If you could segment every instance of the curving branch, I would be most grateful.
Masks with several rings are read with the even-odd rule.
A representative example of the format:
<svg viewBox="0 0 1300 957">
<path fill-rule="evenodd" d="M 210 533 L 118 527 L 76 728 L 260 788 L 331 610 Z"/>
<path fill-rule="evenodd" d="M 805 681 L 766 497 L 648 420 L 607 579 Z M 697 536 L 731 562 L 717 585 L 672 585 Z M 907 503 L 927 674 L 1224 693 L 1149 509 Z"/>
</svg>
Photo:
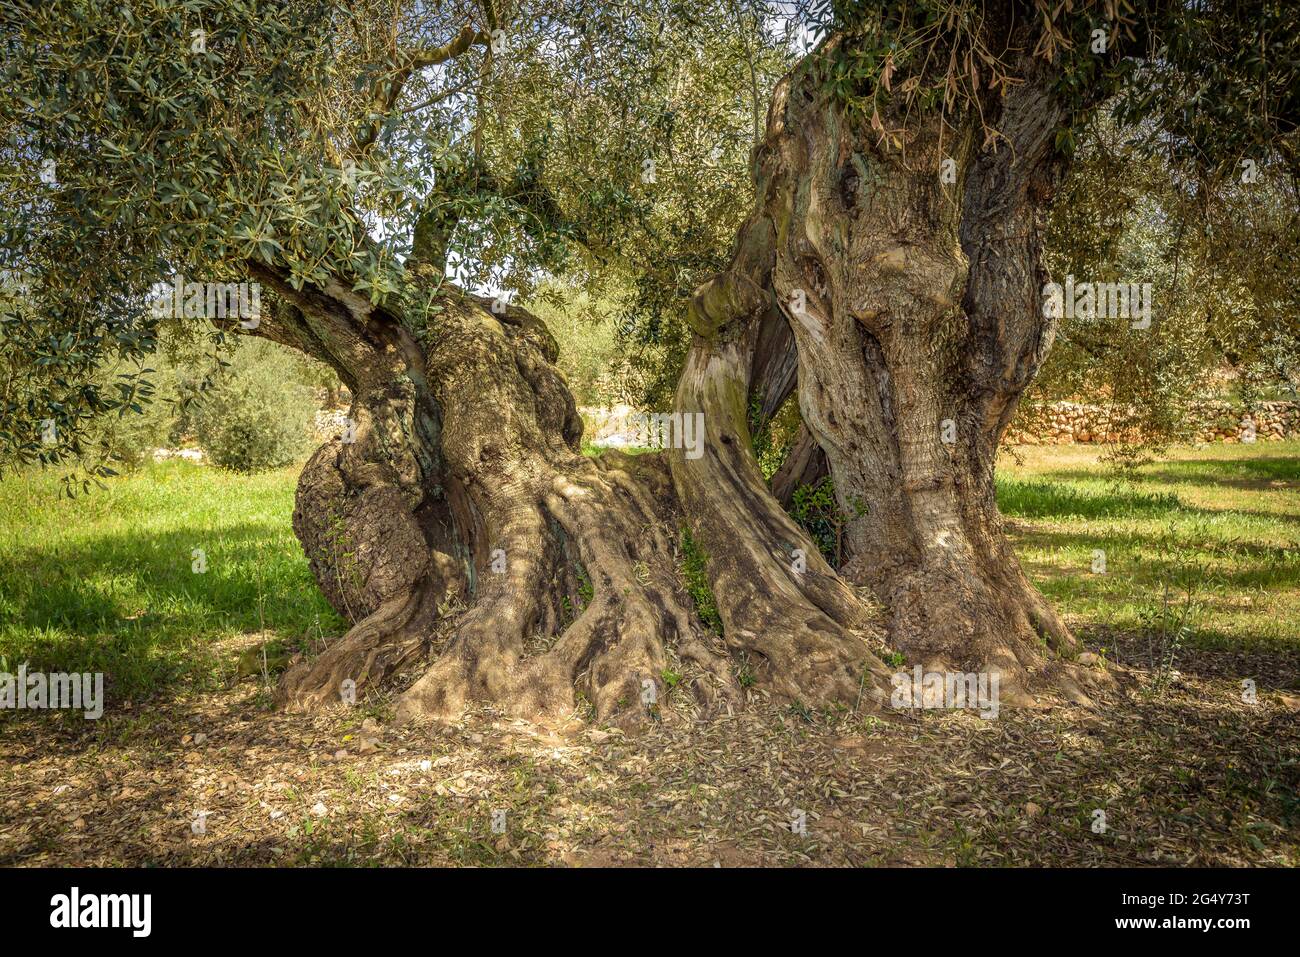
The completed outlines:
<svg viewBox="0 0 1300 957">
<path fill-rule="evenodd" d="M 351 151 L 353 155 L 361 155 L 373 144 L 382 128 L 384 118 L 392 111 L 411 75 L 416 71 L 448 62 L 466 54 L 475 46 L 486 46 L 490 44 L 490 33 L 479 30 L 470 24 L 466 24 L 453 39 L 439 46 L 415 48 L 407 51 L 401 64 L 388 75 L 375 78 L 371 85 L 371 100 L 363 121 L 362 127 L 354 139 Z"/>
</svg>

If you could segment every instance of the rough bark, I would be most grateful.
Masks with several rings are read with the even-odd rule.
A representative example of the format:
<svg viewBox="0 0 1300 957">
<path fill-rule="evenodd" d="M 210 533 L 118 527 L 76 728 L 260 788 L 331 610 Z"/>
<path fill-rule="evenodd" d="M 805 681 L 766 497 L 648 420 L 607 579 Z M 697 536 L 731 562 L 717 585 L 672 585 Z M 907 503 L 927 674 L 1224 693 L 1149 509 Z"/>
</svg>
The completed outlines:
<svg viewBox="0 0 1300 957">
<path fill-rule="evenodd" d="M 370 305 L 368 300 L 333 282 L 322 290 L 294 288 L 274 270 L 254 264 L 253 274 L 284 303 L 278 314 L 262 322 L 258 333 L 298 348 L 334 366 L 353 395 L 347 432 L 325 444 L 306 464 L 299 480 L 292 523 L 318 583 L 331 605 L 354 626 L 315 660 L 294 665 L 283 679 L 277 696 L 284 706 L 301 707 L 340 701 L 345 680 L 354 682 L 357 693 L 417 660 L 427 645 L 440 605 L 465 590 L 460 532 L 466 517 L 456 515 L 451 498 L 437 493 L 443 469 L 440 454 L 441 413 L 423 375 L 422 349 L 403 325 Z"/>
<path fill-rule="evenodd" d="M 994 460 L 1001 435 L 1051 343 L 1055 328 L 1042 311 L 1041 219 L 1063 169 L 1051 139 L 1063 115 L 1051 97 L 1045 70 L 1025 57 L 1021 84 L 986 105 L 986 115 L 1003 136 L 995 144 L 981 139 L 973 119 L 953 129 L 934 116 L 912 117 L 900 151 L 828 95 L 808 68 L 793 73 L 775 91 L 766 136 L 755 152 L 757 210 L 740 232 L 732 267 L 698 294 L 693 312 L 697 334 L 678 395 L 678 410 L 704 408 L 718 425 L 708 432 L 717 445 L 699 464 L 673 458 L 679 493 L 708 546 L 722 554 L 711 568 L 725 617 L 744 617 L 754 605 L 770 610 L 743 588 L 730 590 L 738 570 L 764 594 L 774 594 L 774 575 L 754 571 L 790 545 L 792 534 L 772 495 L 759 487 L 740 425 L 751 398 L 771 390 L 770 383 L 745 379 L 750 346 L 778 304 L 792 332 L 798 367 L 798 399 L 807 436 L 772 487 L 782 497 L 821 466 L 808 440 L 823 454 L 848 526 L 850 558 L 842 577 L 867 585 L 887 611 L 888 643 L 928 670 L 998 670 L 1006 702 L 1015 704 L 1050 684 L 1086 701 L 1079 684 L 1092 676 L 1060 663 L 1074 639 L 1022 572 L 1003 530 L 994 495 Z M 848 591 L 828 568 L 813 573 L 819 590 L 843 597 Z M 738 548 L 730 546 L 732 525 L 749 526 Z M 951 158 L 957 181 L 947 184 L 940 173 Z M 742 501 L 744 516 L 727 510 Z"/>
<path fill-rule="evenodd" d="M 301 708 L 338 702 L 347 681 L 356 693 L 433 655 L 426 672 L 398 701 L 398 718 L 452 717 L 481 704 L 523 717 L 565 717 L 586 701 L 599 720 L 638 718 L 654 712 L 666 689 L 663 675 L 690 662 L 694 694 L 708 706 L 737 697 L 737 685 L 726 660 L 697 621 L 679 578 L 671 482 L 661 457 L 608 454 L 595 461 L 580 454 L 582 423 L 556 362 L 556 344 L 539 320 L 515 306 L 496 313 L 489 302 L 451 291 L 418 338 L 402 320 L 340 286 L 296 289 L 271 269 L 254 269 L 286 305 L 259 333 L 308 351 L 338 368 L 354 396 L 348 436 L 332 439 L 311 458 L 300 478 L 293 523 L 321 589 L 353 628 L 316 658 L 297 662 L 284 676 L 278 694 L 283 706 Z"/>
<path fill-rule="evenodd" d="M 694 536 L 703 546 L 728 648 L 750 659 L 752 669 L 783 695 L 813 705 L 878 703 L 888 679 L 888 670 L 872 651 L 883 644 L 871 603 L 833 572 L 806 534 L 771 496 L 754 456 L 748 418 L 753 393 L 760 409 L 775 410 L 789 388 L 769 371 L 782 367 L 763 346 L 782 341 L 769 327 L 785 322 L 765 285 L 765 265 L 770 262 L 773 234 L 767 221 L 757 217 L 742 234 L 733 268 L 707 285 L 696 295 L 689 314 L 696 336 L 679 383 L 675 406 L 682 415 L 702 414 L 705 427 L 704 455 L 691 459 L 680 449 L 670 454 L 675 484 Z M 755 390 L 754 369 L 767 373 Z"/>
<path fill-rule="evenodd" d="M 655 701 L 666 692 L 663 676 L 673 654 L 698 666 L 709 678 L 696 686 L 706 700 L 734 695 L 735 685 L 725 660 L 707 642 L 678 581 L 666 472 L 657 461 L 610 454 L 594 460 L 580 454 L 582 424 L 564 380 L 555 368 L 556 345 L 539 320 L 514 306 L 495 316 L 479 302 L 450 303 L 427 349 L 427 375 L 443 411 L 442 451 L 446 464 L 446 482 L 467 499 L 479 523 L 472 538 L 477 553 L 471 565 L 473 608 L 457 622 L 454 636 L 430 668 L 399 702 L 400 719 L 453 715 L 475 705 L 494 705 L 513 714 L 562 716 L 575 710 L 575 688 L 603 720 L 644 715 L 649 681 Z"/>
</svg>

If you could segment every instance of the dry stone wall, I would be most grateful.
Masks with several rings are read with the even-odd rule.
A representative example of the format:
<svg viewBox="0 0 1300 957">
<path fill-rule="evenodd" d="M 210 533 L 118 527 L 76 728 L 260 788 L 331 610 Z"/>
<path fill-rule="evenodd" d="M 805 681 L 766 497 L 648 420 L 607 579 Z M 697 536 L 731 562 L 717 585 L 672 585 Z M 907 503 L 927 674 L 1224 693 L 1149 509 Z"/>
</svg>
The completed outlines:
<svg viewBox="0 0 1300 957">
<path fill-rule="evenodd" d="M 1192 441 L 1207 442 L 1277 441 L 1284 438 L 1300 436 L 1300 403 L 1289 401 L 1258 402 L 1251 411 L 1225 402 L 1205 401 L 1193 405 L 1188 412 L 1196 430 Z M 1071 402 L 1057 402 L 1024 417 L 1023 425 L 1014 422 L 1005 439 L 1006 443 L 1031 445 L 1116 442 L 1138 438 L 1123 431 L 1115 424 L 1117 417 L 1111 407 Z"/>
</svg>

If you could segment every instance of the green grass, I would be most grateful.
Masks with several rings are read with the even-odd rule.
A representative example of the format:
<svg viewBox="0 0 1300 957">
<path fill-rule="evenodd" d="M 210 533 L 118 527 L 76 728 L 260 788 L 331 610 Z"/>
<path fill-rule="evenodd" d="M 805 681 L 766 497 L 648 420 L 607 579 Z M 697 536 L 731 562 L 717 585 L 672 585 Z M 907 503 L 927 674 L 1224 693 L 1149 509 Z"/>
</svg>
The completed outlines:
<svg viewBox="0 0 1300 957">
<path fill-rule="evenodd" d="M 681 530 L 681 571 L 689 594 L 695 606 L 698 616 L 705 626 L 718 635 L 723 635 L 723 625 L 709 581 L 707 573 L 707 557 L 702 548 L 693 540 L 688 529 L 684 527 Z"/>
<path fill-rule="evenodd" d="M 222 647 L 225 640 L 251 634 L 292 643 L 345 630 L 316 588 L 290 526 L 296 468 L 243 477 L 181 461 L 150 465 L 78 500 L 60 499 L 56 476 L 36 474 L 0 481 L 0 671 L 26 661 L 34 670 L 105 671 L 113 695 L 137 700 L 159 690 L 210 687 L 232 676 L 238 652 Z M 1032 578 L 1085 637 L 1142 630 L 1168 579 L 1198 577 L 1202 606 L 1191 642 L 1204 647 L 1297 647 L 1300 614 L 1300 442 L 1181 449 L 1171 459 L 1142 467 L 1133 485 L 1116 484 L 1097 462 L 1097 449 L 1081 446 L 1024 449 L 1021 465 L 1005 457 L 1000 464 L 999 498 L 1019 553 Z M 684 541 L 684 573 L 703 617 L 716 629 L 699 555 Z M 207 573 L 192 572 L 192 549 L 206 551 Z M 1091 573 L 1094 549 L 1106 551 L 1106 574 Z"/>
<path fill-rule="evenodd" d="M 1004 454 L 999 464 L 998 499 L 1024 567 L 1041 589 L 1082 633 L 1139 632 L 1161 601 L 1165 582 L 1196 583 L 1200 606 L 1190 644 L 1207 648 L 1300 647 L 1300 441 L 1178 449 L 1167 459 L 1140 467 L 1132 483 L 1117 482 L 1099 462 L 1096 446 L 1022 447 L 1022 465 Z M 1106 573 L 1092 573 L 1093 553 L 1105 551 Z"/>
<path fill-rule="evenodd" d="M 293 640 L 340 633 L 344 626 L 317 590 L 290 524 L 297 468 L 243 477 L 182 461 L 150 465 L 76 500 L 58 499 L 59 485 L 55 476 L 36 474 L 0 481 L 0 654 L 12 669 L 25 660 L 33 670 L 104 671 L 114 695 L 134 699 L 168 686 L 208 687 L 231 676 L 235 657 L 215 650 L 221 640 L 248 633 Z M 196 574 L 192 567 L 196 547 L 206 552 L 207 573 Z"/>
</svg>

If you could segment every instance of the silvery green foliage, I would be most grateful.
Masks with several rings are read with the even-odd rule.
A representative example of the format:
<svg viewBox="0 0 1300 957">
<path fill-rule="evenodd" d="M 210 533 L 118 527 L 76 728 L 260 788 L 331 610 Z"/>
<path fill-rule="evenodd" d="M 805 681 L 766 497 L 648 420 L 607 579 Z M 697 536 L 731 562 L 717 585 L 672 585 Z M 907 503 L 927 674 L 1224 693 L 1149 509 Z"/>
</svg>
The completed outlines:
<svg viewBox="0 0 1300 957">
<path fill-rule="evenodd" d="M 82 3 L 75 0 L 0 0 L 0 32 L 5 36 L 0 99 L 0 176 L 4 339 L 0 347 L 9 382 L 0 411 L 0 464 L 73 464 L 86 457 L 84 430 L 96 416 L 139 410 L 149 397 L 147 358 L 156 348 L 161 320 L 146 309 L 150 290 L 178 274 L 209 283 L 245 280 L 249 261 L 270 264 L 296 284 L 336 279 L 385 306 L 422 334 L 435 335 L 438 309 L 405 281 L 405 261 L 415 248 L 418 224 L 445 228 L 438 250 L 462 285 L 490 282 L 524 295 L 541 270 L 570 269 L 575 246 L 598 251 L 594 263 L 608 264 L 651 234 L 659 251 L 693 232 L 731 230 L 731 221 L 688 197 L 735 193 L 770 84 L 759 60 L 774 48 L 758 3 L 719 0 L 687 7 L 542 0 L 512 4 L 302 0 Z M 705 191 L 691 173 L 702 163 L 726 172 Z M 639 173 L 646 158 L 655 157 L 661 173 L 651 193 Z M 39 422 L 55 418 L 60 442 L 42 445 Z M 110 384 L 96 373 L 113 362 L 128 364 Z M 220 325 L 207 331 L 218 340 L 235 329 Z"/>
<path fill-rule="evenodd" d="M 156 349 L 159 321 L 148 309 L 147 297 L 154 283 L 178 271 L 218 280 L 245 278 L 235 272 L 244 260 L 282 258 L 306 274 L 347 262 L 382 283 L 361 242 L 363 232 L 329 163 L 324 132 L 302 121 L 302 104 L 336 86 L 349 58 L 334 45 L 340 12 L 321 2 L 248 4 L 218 3 L 0 3 L 0 30 L 6 37 L 0 115 L 0 231 L 12 295 L 5 304 L 0 352 L 7 384 L 0 414 L 0 464 L 74 462 L 88 451 L 81 444 L 90 421 L 104 413 L 138 411 L 151 395 L 145 360 Z M 38 448 L 32 423 L 43 415 L 55 417 L 63 440 L 51 448 Z M 111 383 L 97 374 L 109 363 L 126 364 Z M 202 28 L 205 42 L 196 45 L 192 32 Z M 90 474 L 109 471 L 101 462 Z"/>
<path fill-rule="evenodd" d="M 1278 162 L 1259 168 L 1255 181 L 1191 177 L 1137 148 L 1132 132 L 1105 111 L 1089 127 L 1050 220 L 1047 258 L 1053 277 L 1087 276 L 1099 281 L 1151 282 L 1153 292 L 1150 329 L 1121 320 L 1064 319 L 1051 354 L 1027 398 L 1026 424 L 1032 425 L 1033 408 L 1058 398 L 1102 394 L 1113 407 L 1113 431 L 1137 430 L 1154 442 L 1187 438 L 1197 421 L 1187 413 L 1192 404 L 1220 387 L 1223 371 L 1233 371 L 1240 399 L 1289 397 L 1300 379 L 1300 288 L 1289 273 L 1300 248 L 1300 196 Z"/>
</svg>

